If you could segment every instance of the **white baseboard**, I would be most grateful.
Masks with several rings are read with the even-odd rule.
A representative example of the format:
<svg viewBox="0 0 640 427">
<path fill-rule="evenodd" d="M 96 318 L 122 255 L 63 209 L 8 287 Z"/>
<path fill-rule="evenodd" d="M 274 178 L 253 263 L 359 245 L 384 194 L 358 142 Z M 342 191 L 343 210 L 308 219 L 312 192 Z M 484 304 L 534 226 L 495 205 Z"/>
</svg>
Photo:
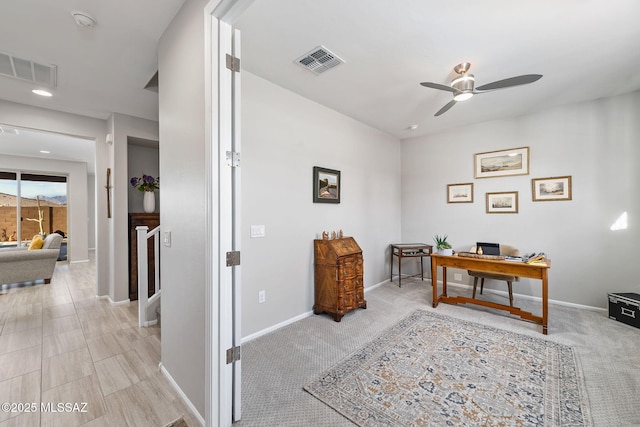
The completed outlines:
<svg viewBox="0 0 640 427">
<path fill-rule="evenodd" d="M 77 260 L 69 261 L 70 264 L 83 263 L 87 263 L 91 260 L 87 259 L 83 259 L 81 260 Z"/>
<path fill-rule="evenodd" d="M 390 280 L 385 280 L 383 281 L 365 288 L 364 290 L 365 294 L 369 291 L 370 291 L 381 286 L 382 285 L 390 282 Z"/>
<path fill-rule="evenodd" d="M 114 302 L 109 295 L 103 295 L 101 296 L 97 296 L 94 298 L 99 299 L 105 299 L 113 306 L 117 306 L 129 304 L 131 302 L 130 299 Z"/>
<path fill-rule="evenodd" d="M 203 427 L 205 426 L 205 420 L 175 381 L 170 374 L 162 364 L 163 363 L 159 363 L 158 367 L 162 373 L 179 396 L 183 402 L 189 410 L 193 416 L 200 424 Z"/>
<path fill-rule="evenodd" d="M 313 311 L 309 311 L 299 315 L 267 328 L 242 338 L 241 340 L 241 344 L 244 344 L 252 340 L 267 334 L 283 327 L 289 325 L 312 315 L 313 315 Z M 365 288 L 364 290 L 365 294 L 369 291 L 374 289 L 384 284 L 389 282 L 389 280 L 383 281 Z"/>
<path fill-rule="evenodd" d="M 241 344 L 244 344 L 252 340 L 267 334 L 288 325 L 296 322 L 312 315 L 313 315 L 313 311 L 309 311 L 294 317 L 272 326 L 252 334 L 242 338 L 241 340 Z"/>
</svg>

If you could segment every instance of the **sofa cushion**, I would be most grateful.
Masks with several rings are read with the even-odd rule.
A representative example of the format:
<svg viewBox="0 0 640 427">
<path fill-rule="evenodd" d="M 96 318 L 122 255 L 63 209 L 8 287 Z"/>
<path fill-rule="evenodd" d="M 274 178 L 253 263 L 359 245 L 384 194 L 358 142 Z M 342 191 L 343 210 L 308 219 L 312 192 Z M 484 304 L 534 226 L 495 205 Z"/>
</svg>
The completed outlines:
<svg viewBox="0 0 640 427">
<path fill-rule="evenodd" d="M 37 250 L 42 248 L 44 243 L 44 241 L 40 235 L 35 235 L 29 245 L 28 250 Z"/>
<path fill-rule="evenodd" d="M 61 245 L 62 241 L 62 236 L 56 233 L 51 233 L 53 234 L 50 234 L 45 238 L 44 243 L 42 247 L 44 249 L 59 249 Z"/>
</svg>

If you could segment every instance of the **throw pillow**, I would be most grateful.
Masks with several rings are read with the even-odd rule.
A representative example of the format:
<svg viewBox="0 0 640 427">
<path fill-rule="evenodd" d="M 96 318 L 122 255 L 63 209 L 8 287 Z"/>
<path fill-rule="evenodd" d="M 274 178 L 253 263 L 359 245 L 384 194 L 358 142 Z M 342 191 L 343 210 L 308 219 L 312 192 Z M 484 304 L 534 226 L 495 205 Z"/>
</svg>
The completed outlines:
<svg viewBox="0 0 640 427">
<path fill-rule="evenodd" d="M 28 250 L 36 250 L 41 249 L 44 243 L 44 241 L 40 235 L 35 235 L 32 240 L 28 248 Z"/>
</svg>

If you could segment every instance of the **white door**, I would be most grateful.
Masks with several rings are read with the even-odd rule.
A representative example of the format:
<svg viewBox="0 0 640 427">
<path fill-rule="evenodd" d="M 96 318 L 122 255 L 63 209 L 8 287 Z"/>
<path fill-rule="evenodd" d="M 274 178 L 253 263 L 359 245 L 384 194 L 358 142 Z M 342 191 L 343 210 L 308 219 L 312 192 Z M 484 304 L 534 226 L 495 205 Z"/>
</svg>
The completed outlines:
<svg viewBox="0 0 640 427">
<path fill-rule="evenodd" d="M 220 183 L 221 195 L 230 195 L 230 197 L 221 197 L 221 244 L 227 244 L 222 247 L 221 253 L 225 258 L 227 267 L 223 274 L 225 278 L 221 282 L 221 325 L 232 325 L 223 332 L 227 335 L 228 349 L 236 349 L 235 357 L 227 355 L 225 374 L 227 384 L 231 384 L 230 402 L 232 409 L 232 421 L 239 421 L 241 412 L 241 361 L 239 357 L 241 337 L 240 310 L 241 283 L 240 248 L 241 237 L 240 222 L 240 181 L 241 177 L 240 126 L 240 32 L 221 20 L 219 33 L 220 49 L 220 144 L 221 148 L 220 156 L 224 163 L 220 167 Z"/>
<path fill-rule="evenodd" d="M 211 144 L 209 152 L 210 199 L 208 206 L 210 212 L 208 226 L 214 245 L 210 246 L 211 265 L 208 271 L 209 281 L 207 348 L 206 389 L 206 426 L 229 426 L 241 417 L 241 364 L 240 357 L 241 329 L 241 282 L 240 251 L 241 234 L 240 223 L 241 214 L 240 205 L 241 154 L 240 147 L 240 32 L 231 26 L 254 0 L 213 0 L 206 8 L 210 36 L 207 41 L 207 50 L 210 54 L 206 71 L 209 76 L 207 102 L 210 106 L 209 133 Z"/>
<path fill-rule="evenodd" d="M 219 135 L 218 144 L 219 226 L 219 283 L 220 311 L 219 315 L 220 335 L 220 405 L 221 425 L 228 425 L 240 419 L 241 409 L 241 376 L 240 345 L 241 337 L 240 318 L 240 286 L 241 282 L 240 249 L 241 236 L 240 229 L 240 88 L 239 56 L 240 32 L 221 19 L 218 23 L 218 93 L 219 97 L 218 128 Z"/>
</svg>

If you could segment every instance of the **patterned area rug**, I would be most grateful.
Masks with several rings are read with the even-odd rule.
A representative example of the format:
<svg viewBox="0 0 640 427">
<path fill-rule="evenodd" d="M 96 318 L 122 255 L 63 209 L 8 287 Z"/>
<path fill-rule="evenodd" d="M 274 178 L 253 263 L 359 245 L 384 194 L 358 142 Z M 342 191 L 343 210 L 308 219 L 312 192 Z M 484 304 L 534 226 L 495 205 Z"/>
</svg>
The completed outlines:
<svg viewBox="0 0 640 427">
<path fill-rule="evenodd" d="M 165 427 L 189 427 L 185 420 L 182 417 L 166 425 Z"/>
<path fill-rule="evenodd" d="M 572 347 L 532 337 L 418 310 L 306 386 L 305 390 L 360 426 L 591 426 L 592 422 L 581 370 Z"/>
</svg>

